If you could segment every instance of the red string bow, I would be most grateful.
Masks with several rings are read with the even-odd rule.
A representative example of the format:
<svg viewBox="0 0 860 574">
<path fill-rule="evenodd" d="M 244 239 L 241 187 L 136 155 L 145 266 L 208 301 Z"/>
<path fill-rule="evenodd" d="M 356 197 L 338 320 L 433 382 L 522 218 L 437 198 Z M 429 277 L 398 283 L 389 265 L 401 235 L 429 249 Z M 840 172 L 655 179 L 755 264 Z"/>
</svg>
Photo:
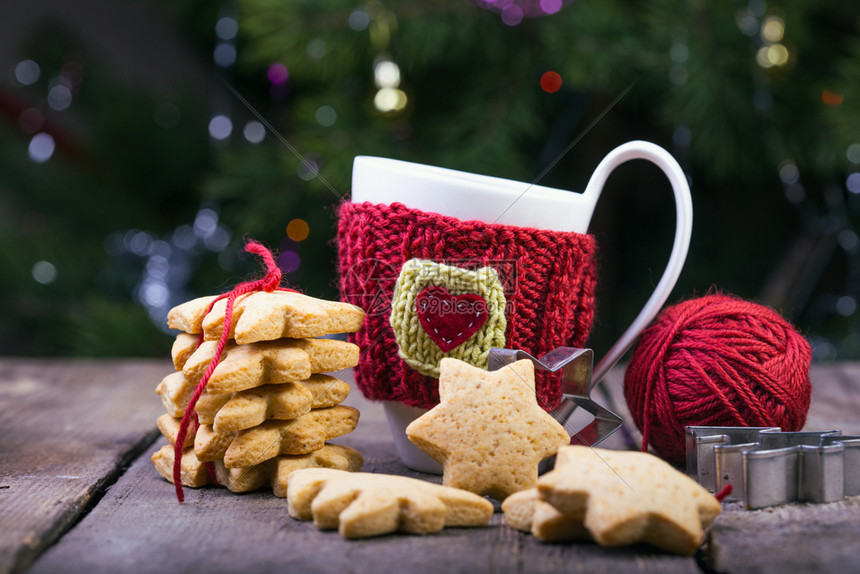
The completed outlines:
<svg viewBox="0 0 860 574">
<path fill-rule="evenodd" d="M 233 305 L 237 297 L 249 293 L 259 291 L 271 292 L 275 290 L 294 291 L 280 286 L 282 273 L 270 250 L 258 242 L 249 239 L 245 246 L 245 251 L 259 256 L 265 261 L 266 275 L 259 280 L 240 283 L 229 292 L 219 296 L 212 301 L 207 309 L 206 314 L 210 312 L 217 301 L 227 299 L 222 333 L 213 358 L 196 387 L 182 417 L 174 446 L 173 480 L 177 498 L 180 503 L 184 501 L 184 494 L 181 479 L 181 462 L 188 428 L 193 418 L 196 428 L 200 427 L 196 411 L 196 404 L 205 389 L 212 374 L 220 362 L 222 354 L 229 338 L 232 322 Z M 206 467 L 212 482 L 217 483 L 211 463 L 206 463 Z M 204 339 L 202 329 L 197 344 L 198 348 Z"/>
</svg>

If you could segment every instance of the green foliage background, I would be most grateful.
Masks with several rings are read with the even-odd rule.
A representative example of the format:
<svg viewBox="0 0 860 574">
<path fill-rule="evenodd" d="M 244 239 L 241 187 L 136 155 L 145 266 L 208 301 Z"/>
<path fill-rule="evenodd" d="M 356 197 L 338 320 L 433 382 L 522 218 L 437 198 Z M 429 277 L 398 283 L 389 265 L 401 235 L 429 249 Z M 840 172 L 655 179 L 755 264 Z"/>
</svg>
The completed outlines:
<svg viewBox="0 0 860 574">
<path fill-rule="evenodd" d="M 691 180 L 695 210 L 694 237 L 688 263 L 671 300 L 701 295 L 713 287 L 772 305 L 792 319 L 815 344 L 817 358 L 860 358 L 860 328 L 855 304 L 860 298 L 859 194 L 846 189 L 846 178 L 860 169 L 845 152 L 860 139 L 860 13 L 854 1 L 575 0 L 556 13 L 507 27 L 496 12 L 469 1 L 247 0 L 222 4 L 188 0 L 154 5 L 212 81 L 206 87 L 176 81 L 169 93 L 124 81 L 60 21 L 33 29 L 19 56 L 37 61 L 44 73 L 36 86 L 2 85 L 6 98 L 44 109 L 49 124 L 71 139 L 45 164 L 32 163 L 14 105 L 0 119 L 0 303 L 0 352 L 12 355 L 165 355 L 171 338 L 146 312 L 135 294 L 148 260 L 105 246 L 136 231 L 167 241 L 202 208 L 213 209 L 232 238 L 222 254 L 199 248 L 184 259 L 186 279 L 176 297 L 220 292 L 256 270 L 256 263 L 238 254 L 246 236 L 284 248 L 286 222 L 298 217 L 310 223 L 310 236 L 298 246 L 303 263 L 288 279 L 310 294 L 337 298 L 333 247 L 334 207 L 348 194 L 352 159 L 357 155 L 379 155 L 532 182 L 562 155 L 540 183 L 582 191 L 598 161 L 617 144 L 642 138 L 665 146 L 679 159 Z M 629 323 L 661 275 L 672 240 L 674 213 L 668 186 L 657 169 L 639 162 L 621 168 L 611 177 L 592 224 L 602 252 L 598 318 L 592 342 L 599 355 Z M 409 104 L 401 114 L 381 114 L 374 109 L 373 61 L 385 54 L 398 64 Z M 72 57 L 87 68 L 69 111 L 51 113 L 44 100 L 53 73 Z M 757 29 L 770 15 L 783 19 L 789 59 L 785 66 L 763 68 L 755 59 L 764 42 Z M 215 22 L 226 14 L 238 19 L 237 62 L 224 69 L 211 62 Z M 210 141 L 206 125 L 218 107 L 229 110 L 235 130 L 227 143 Z M 289 96 L 273 99 L 266 71 L 276 61 L 289 68 Z M 242 138 L 241 127 L 259 115 L 275 130 L 256 146 Z M 167 130 L 153 120 L 155 110 L 166 101 L 179 107 L 182 121 Z M 32 266 L 43 259 L 57 266 L 56 280 L 45 285 L 33 281 Z M 564 80 L 560 92 L 544 93 L 538 82 L 546 70 L 556 70 Z M 301 161 L 290 148 L 319 165 L 321 178 L 300 178 Z M 338 112 L 334 126 L 320 126 L 315 113 L 324 104 Z M 357 31 L 348 24 L 357 9 L 368 16 L 370 25 Z M 780 170 L 789 164 L 797 167 L 798 182 L 780 179 Z M 841 97 L 838 106 L 823 103 L 824 91 Z M 753 21 L 757 27 L 747 35 L 740 23 Z"/>
</svg>

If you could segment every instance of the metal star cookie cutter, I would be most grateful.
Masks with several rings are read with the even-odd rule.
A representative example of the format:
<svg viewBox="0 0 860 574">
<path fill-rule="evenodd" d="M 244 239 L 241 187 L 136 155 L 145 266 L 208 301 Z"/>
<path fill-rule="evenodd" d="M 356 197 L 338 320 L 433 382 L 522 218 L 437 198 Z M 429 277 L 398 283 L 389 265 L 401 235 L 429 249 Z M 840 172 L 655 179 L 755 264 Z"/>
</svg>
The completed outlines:
<svg viewBox="0 0 860 574">
<path fill-rule="evenodd" d="M 559 347 L 537 359 L 525 351 L 499 348 L 491 348 L 488 357 L 488 370 L 492 371 L 522 359 L 527 359 L 533 362 L 536 369 L 551 372 L 562 371 L 562 393 L 564 397 L 562 404 L 550 413 L 564 426 L 576 408 L 580 407 L 594 417 L 586 426 L 572 433 L 571 444 L 581 444 L 587 446 L 593 446 L 601 442 L 621 427 L 622 418 L 595 402 L 590 396 L 592 387 L 593 350 L 585 348 Z"/>
<path fill-rule="evenodd" d="M 727 427 L 689 426 L 685 428 L 687 473 L 704 487 L 714 492 L 722 490 L 728 484 L 732 484 L 732 492 L 726 500 L 740 500 L 748 510 L 795 502 L 833 502 L 860 493 L 860 436 L 844 436 L 839 430 L 820 431 L 783 432 L 777 427 Z"/>
</svg>

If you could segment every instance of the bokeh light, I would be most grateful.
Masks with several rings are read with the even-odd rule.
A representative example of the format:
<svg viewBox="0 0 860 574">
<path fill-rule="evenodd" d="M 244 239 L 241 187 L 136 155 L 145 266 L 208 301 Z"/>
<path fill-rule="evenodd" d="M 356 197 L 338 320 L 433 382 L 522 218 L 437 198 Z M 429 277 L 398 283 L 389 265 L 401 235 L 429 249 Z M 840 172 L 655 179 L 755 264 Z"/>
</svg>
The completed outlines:
<svg viewBox="0 0 860 574">
<path fill-rule="evenodd" d="M 267 71 L 267 76 L 270 82 L 275 85 L 285 85 L 289 78 L 289 73 L 287 68 L 283 63 L 275 62 L 270 65 Z"/>
<path fill-rule="evenodd" d="M 837 106 L 843 103 L 844 97 L 843 95 L 829 90 L 823 90 L 821 96 L 822 101 L 825 105 L 832 106 Z"/>
<path fill-rule="evenodd" d="M 315 160 L 305 156 L 297 168 L 297 174 L 299 178 L 305 181 L 309 181 L 315 178 L 319 172 L 319 163 Z"/>
<path fill-rule="evenodd" d="M 166 285 L 154 278 L 147 278 L 141 285 L 138 291 L 138 297 L 141 303 L 150 308 L 157 308 L 163 306 L 167 303 L 169 295 L 169 291 Z"/>
<path fill-rule="evenodd" d="M 315 118 L 318 124 L 324 127 L 330 127 L 334 125 L 337 119 L 337 113 L 335 109 L 328 105 L 323 105 L 318 108 L 315 114 Z"/>
<path fill-rule="evenodd" d="M 231 17 L 220 17 L 216 23 L 215 29 L 216 35 L 219 39 L 227 41 L 228 40 L 232 40 L 237 35 L 238 29 L 238 24 L 237 20 Z"/>
<path fill-rule="evenodd" d="M 56 268 L 52 263 L 43 260 L 35 263 L 32 268 L 31 273 L 34 280 L 39 283 L 46 285 L 54 282 L 57 276 L 57 272 Z"/>
<path fill-rule="evenodd" d="M 515 4 L 511 4 L 502 10 L 501 17 L 503 23 L 509 26 L 516 26 L 521 23 L 524 17 L 524 12 L 522 8 Z"/>
<path fill-rule="evenodd" d="M 516 26 L 526 18 L 537 18 L 551 16 L 559 12 L 565 4 L 573 0 L 475 0 L 477 6 L 500 15 L 504 23 L 510 26 Z"/>
<path fill-rule="evenodd" d="M 680 64 L 686 62 L 689 58 L 689 50 L 688 46 L 684 43 L 680 42 L 675 42 L 670 49 L 670 59 L 674 62 Z"/>
<path fill-rule="evenodd" d="M 23 85 L 31 85 L 38 81 L 40 74 L 40 67 L 34 60 L 26 59 L 17 63 L 14 69 L 14 75 L 16 80 Z"/>
<path fill-rule="evenodd" d="M 744 35 L 752 37 L 759 32 L 758 20 L 750 11 L 745 9 L 746 10 L 739 10 L 736 14 L 736 23 L 739 29 Z"/>
<path fill-rule="evenodd" d="M 57 111 L 63 111 L 70 107 L 72 99 L 72 92 L 68 87 L 62 84 L 56 84 L 50 89 L 47 97 L 48 105 L 53 109 Z"/>
<path fill-rule="evenodd" d="M 204 244 L 206 248 L 213 252 L 219 253 L 228 247 L 231 237 L 229 230 L 224 226 L 219 224 L 212 232 L 204 238 Z"/>
<path fill-rule="evenodd" d="M 194 246 L 197 240 L 197 237 L 192 226 L 187 224 L 183 224 L 176 228 L 173 233 L 172 239 L 174 244 L 181 250 L 191 250 Z"/>
<path fill-rule="evenodd" d="M 43 163 L 49 160 L 55 151 L 55 143 L 53 137 L 47 133 L 42 132 L 34 135 L 29 144 L 28 149 L 28 154 L 31 160 L 37 163 Z"/>
<path fill-rule="evenodd" d="M 366 29 L 370 22 L 370 17 L 363 9 L 355 9 L 350 15 L 348 21 L 350 28 L 355 31 L 362 31 Z"/>
<path fill-rule="evenodd" d="M 406 94 L 402 90 L 394 88 L 381 88 L 376 94 L 374 98 L 374 105 L 376 109 L 383 113 L 394 112 L 402 110 L 406 107 L 408 100 Z"/>
<path fill-rule="evenodd" d="M 562 78 L 556 71 L 547 71 L 540 77 L 540 86 L 545 92 L 554 93 L 560 89 L 562 85 Z"/>
<path fill-rule="evenodd" d="M 400 70 L 396 63 L 387 59 L 383 59 L 374 64 L 374 77 L 375 83 L 378 88 L 398 88 L 401 78 Z"/>
<path fill-rule="evenodd" d="M 857 302 L 855 298 L 849 295 L 845 295 L 837 299 L 836 306 L 836 311 L 841 315 L 847 317 L 851 316 L 857 311 Z"/>
<path fill-rule="evenodd" d="M 253 120 L 246 123 L 243 129 L 243 135 L 248 142 L 255 144 L 262 142 L 265 139 L 266 131 L 264 126 L 260 121 Z"/>
<path fill-rule="evenodd" d="M 229 43 L 219 43 L 215 48 L 213 52 L 213 59 L 218 67 L 227 67 L 231 66 L 235 63 L 237 55 L 236 47 Z"/>
<path fill-rule="evenodd" d="M 852 252 L 857 249 L 858 245 L 860 245 L 860 239 L 855 231 L 851 229 L 843 229 L 838 235 L 837 239 L 839 244 L 845 251 Z"/>
<path fill-rule="evenodd" d="M 287 273 L 295 272 L 299 268 L 301 261 L 299 254 L 294 251 L 283 251 L 278 258 L 278 262 L 283 271 Z"/>
<path fill-rule="evenodd" d="M 300 242 L 306 239 L 309 234 L 309 225 L 305 220 L 298 218 L 289 221 L 286 230 L 287 236 L 292 240 L 296 242 Z"/>
<path fill-rule="evenodd" d="M 775 66 L 781 66 L 786 64 L 789 59 L 789 53 L 787 48 L 781 44 L 774 44 L 768 48 L 768 60 Z"/>
<path fill-rule="evenodd" d="M 307 56 L 312 60 L 319 60 L 323 58 L 327 51 L 327 46 L 325 41 L 321 38 L 314 38 L 307 43 L 306 50 Z"/>
<path fill-rule="evenodd" d="M 782 182 L 787 185 L 795 183 L 799 180 L 799 171 L 796 165 L 791 162 L 784 162 L 779 169 L 779 176 Z"/>
<path fill-rule="evenodd" d="M 763 46 L 757 51 L 756 58 L 757 62 L 761 67 L 768 68 L 782 66 L 788 63 L 789 59 L 789 51 L 784 45 L 777 43 Z"/>
<path fill-rule="evenodd" d="M 677 126 L 673 133 L 673 142 L 677 145 L 683 147 L 687 147 L 691 144 L 692 140 L 692 132 L 688 127 L 684 126 Z"/>
<path fill-rule="evenodd" d="M 554 14 L 561 10 L 563 4 L 563 0 L 540 0 L 539 4 L 540 8 L 544 13 L 549 14 Z"/>
<path fill-rule="evenodd" d="M 851 193 L 856 194 L 860 194 L 860 173 L 854 172 L 849 175 L 846 180 L 846 187 Z"/>
<path fill-rule="evenodd" d="M 768 42 L 775 43 L 779 42 L 783 39 L 784 33 L 784 21 L 780 18 L 776 16 L 768 16 L 763 23 L 761 29 L 761 33 L 762 39 Z"/>
<path fill-rule="evenodd" d="M 200 237 L 205 237 L 210 234 L 216 229 L 218 222 L 218 213 L 209 208 L 203 208 L 196 214 L 193 226 L 196 235 Z"/>
<path fill-rule="evenodd" d="M 219 140 L 224 140 L 231 136 L 232 130 L 232 121 L 226 115 L 217 115 L 211 119 L 208 127 L 210 136 L 214 139 Z"/>
<path fill-rule="evenodd" d="M 153 235 L 145 231 L 133 229 L 126 232 L 123 237 L 123 244 L 126 250 L 135 255 L 142 256 L 148 255 L 150 248 L 154 241 Z"/>
</svg>

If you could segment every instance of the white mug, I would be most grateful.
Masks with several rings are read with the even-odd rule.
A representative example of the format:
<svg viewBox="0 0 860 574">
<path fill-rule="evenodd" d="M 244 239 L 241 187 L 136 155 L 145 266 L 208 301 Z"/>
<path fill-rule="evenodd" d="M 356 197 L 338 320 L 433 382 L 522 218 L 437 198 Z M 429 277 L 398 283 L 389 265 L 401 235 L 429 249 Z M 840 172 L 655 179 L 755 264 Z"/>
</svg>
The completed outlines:
<svg viewBox="0 0 860 574">
<path fill-rule="evenodd" d="M 598 383 L 617 362 L 664 305 L 679 276 L 688 252 L 692 229 L 692 202 L 686 177 L 678 164 L 666 150 L 654 144 L 642 141 L 632 141 L 615 148 L 598 164 L 583 194 L 498 178 L 384 158 L 359 156 L 354 159 L 351 198 L 354 203 L 369 202 L 377 204 L 401 203 L 410 208 L 447 215 L 465 221 L 477 221 L 566 232 L 587 233 L 593 212 L 608 176 L 620 164 L 636 159 L 645 159 L 657 165 L 666 175 L 674 193 L 676 212 L 676 232 L 670 257 L 662 277 L 639 314 L 593 370 L 593 384 Z M 425 472 L 441 473 L 441 466 L 407 440 L 405 427 L 425 410 L 386 400 L 384 407 L 399 456 L 408 467 Z"/>
</svg>

